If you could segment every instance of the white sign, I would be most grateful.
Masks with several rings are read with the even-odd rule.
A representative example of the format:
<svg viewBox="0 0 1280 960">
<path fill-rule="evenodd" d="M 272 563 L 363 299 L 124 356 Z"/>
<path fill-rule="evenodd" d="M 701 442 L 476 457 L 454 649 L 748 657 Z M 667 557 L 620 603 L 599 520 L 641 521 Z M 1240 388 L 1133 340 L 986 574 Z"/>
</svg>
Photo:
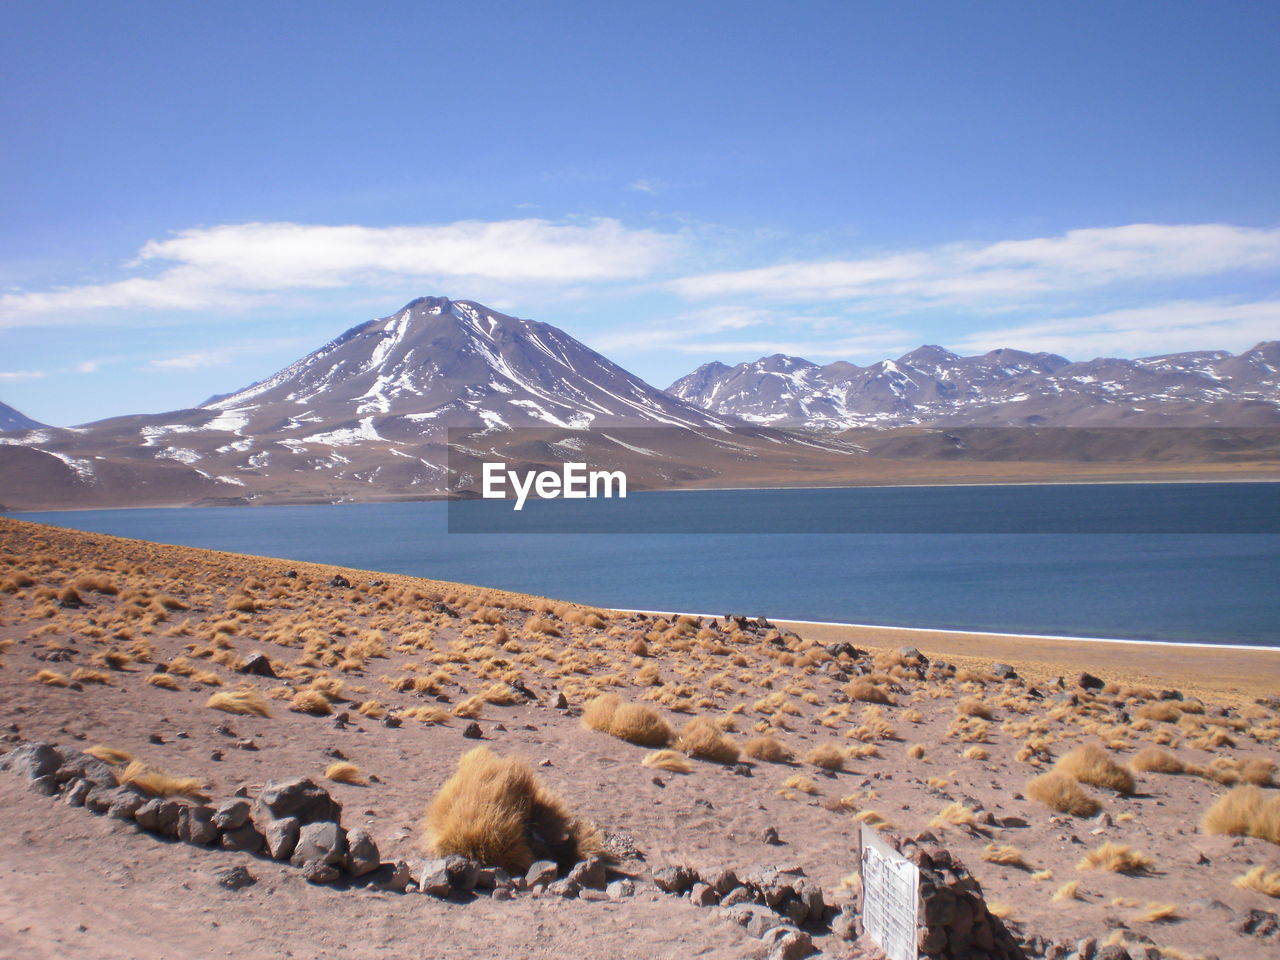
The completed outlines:
<svg viewBox="0 0 1280 960">
<path fill-rule="evenodd" d="M 919 913 L 919 869 L 882 840 L 875 829 L 862 825 L 861 863 L 863 912 L 862 921 L 866 933 L 880 948 L 889 960 L 917 960 L 917 921 Z"/>
<path fill-rule="evenodd" d="M 486 499 L 505 499 L 507 494 L 504 488 L 508 480 L 515 494 L 514 510 L 521 511 L 531 491 L 541 499 L 567 498 L 572 499 L 626 497 L 627 477 L 623 471 L 588 471 L 586 463 L 564 463 L 560 473 L 551 470 L 526 472 L 523 477 L 517 471 L 507 470 L 506 463 L 484 462 L 482 469 L 482 497 Z"/>
</svg>

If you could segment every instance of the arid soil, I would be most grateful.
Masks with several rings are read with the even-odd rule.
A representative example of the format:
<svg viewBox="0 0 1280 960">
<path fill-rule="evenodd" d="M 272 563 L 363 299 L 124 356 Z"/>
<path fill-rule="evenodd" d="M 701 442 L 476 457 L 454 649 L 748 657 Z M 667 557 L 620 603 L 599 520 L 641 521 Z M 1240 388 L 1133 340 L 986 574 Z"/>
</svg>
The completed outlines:
<svg viewBox="0 0 1280 960">
<path fill-rule="evenodd" d="M 144 543 L 0 519 L 0 732 L 12 738 L 118 749 L 174 775 L 198 777 L 214 802 L 275 779 L 308 774 L 343 804 L 345 825 L 368 827 L 386 860 L 421 858 L 419 823 L 426 803 L 475 741 L 461 735 L 473 719 L 491 750 L 523 756 L 572 809 L 641 854 L 617 865 L 642 882 L 660 866 L 798 865 L 834 896 L 855 869 L 859 825 L 886 824 L 908 836 L 929 829 L 980 879 L 989 901 L 1018 929 L 1068 943 L 1089 936 L 1158 946 L 1167 957 L 1273 958 L 1278 943 L 1238 931 L 1251 910 L 1280 910 L 1280 900 L 1232 882 L 1255 867 L 1280 873 L 1280 846 L 1264 838 L 1206 833 L 1200 819 L 1219 798 L 1246 781 L 1275 797 L 1273 770 L 1280 753 L 1280 653 L 1002 640 L 969 636 L 644 617 L 448 583 Z M 453 904 L 426 896 L 313 886 L 294 868 L 260 858 L 169 843 L 37 794 L 0 772 L 0 956 L 47 957 L 734 957 L 758 955 L 762 945 L 711 911 L 640 885 L 636 896 L 616 903 L 524 897 Z M 769 735 L 795 756 L 790 762 L 692 760 L 689 774 L 642 766 L 651 750 L 583 726 L 583 709 L 602 692 L 654 708 L 677 734 L 694 718 L 709 718 L 737 748 Z M 1102 813 L 1077 817 L 1028 798 L 1027 782 L 1090 742 L 1124 768 L 1146 747 L 1171 750 L 1186 773 L 1135 772 L 1132 792 L 1079 783 Z M 1128 874 L 1080 867 L 1083 856 L 1108 841 L 1128 845 L 1151 864 Z M 211 694 L 252 689 L 268 703 L 271 716 L 233 715 L 208 706 Z M 227 863 L 245 863 L 260 882 L 236 893 L 216 888 L 209 874 Z M 356 764 L 367 785 L 323 781 L 325 769 L 338 758 Z M 246 656 L 265 653 L 276 677 L 241 673 Z M 848 956 L 848 946 L 827 935 L 817 945 L 831 956 Z M 997 660 L 1016 668 L 1015 676 L 997 677 Z M 1080 687 L 1086 669 L 1106 686 Z"/>
</svg>

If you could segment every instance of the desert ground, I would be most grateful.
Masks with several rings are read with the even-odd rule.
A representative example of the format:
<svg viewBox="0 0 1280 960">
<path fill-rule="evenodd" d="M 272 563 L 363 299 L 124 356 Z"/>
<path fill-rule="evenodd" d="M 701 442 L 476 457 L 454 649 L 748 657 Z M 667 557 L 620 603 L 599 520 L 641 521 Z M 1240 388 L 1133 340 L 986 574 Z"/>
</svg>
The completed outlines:
<svg viewBox="0 0 1280 960">
<path fill-rule="evenodd" d="M 650 881 L 668 866 L 747 873 L 757 863 L 801 869 L 837 908 L 856 902 L 857 833 L 864 823 L 906 837 L 928 831 L 979 879 L 990 908 L 1038 955 L 1068 956 L 1085 937 L 1141 957 L 1259 959 L 1276 956 L 1280 935 L 1259 911 L 1280 912 L 1280 651 L 1073 642 L 625 613 L 439 581 L 145 543 L 0 518 L 0 752 L 35 740 L 97 753 L 121 780 L 222 801 L 290 777 L 309 776 L 343 806 L 343 825 L 367 829 L 385 863 L 441 854 L 423 813 L 466 753 L 480 744 L 502 757 L 521 757 L 572 813 L 598 828 L 613 879 L 633 880 L 629 895 L 556 896 L 542 890 L 446 899 L 355 882 L 309 883 L 300 869 L 268 857 L 159 839 L 135 824 L 40 794 L 11 771 L 0 771 L 0 956 L 84 958 L 273 957 L 766 957 L 770 948 L 712 906 L 663 892 Z M 833 958 L 863 955 L 831 932 L 830 920 L 809 923 L 815 949 Z M 258 882 L 234 891 L 216 883 L 216 870 L 243 865 Z M 273 677 L 247 670 L 261 653 Z"/>
</svg>

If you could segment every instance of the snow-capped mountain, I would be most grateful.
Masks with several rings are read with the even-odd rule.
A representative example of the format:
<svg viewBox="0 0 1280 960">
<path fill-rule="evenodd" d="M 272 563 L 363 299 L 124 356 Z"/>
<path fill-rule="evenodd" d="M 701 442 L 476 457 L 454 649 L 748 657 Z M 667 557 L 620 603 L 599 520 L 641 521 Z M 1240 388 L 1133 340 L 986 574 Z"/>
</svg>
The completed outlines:
<svg viewBox="0 0 1280 960">
<path fill-rule="evenodd" d="M 800 358 L 776 355 L 731 367 L 719 362 L 704 365 L 669 386 L 667 393 L 715 413 L 773 427 L 831 431 L 871 426 L 1134 426 L 1257 425 L 1280 424 L 1280 341 L 1267 341 L 1237 356 L 1224 352 L 1194 352 L 1136 359 L 1101 358 L 1076 363 L 1054 354 L 1001 349 L 965 358 L 935 345 L 925 345 L 899 357 L 862 367 L 843 361 L 822 366 Z"/>
<path fill-rule="evenodd" d="M 0 402 L 0 432 L 39 429 L 45 425 L 28 417 L 13 407 Z"/>
</svg>

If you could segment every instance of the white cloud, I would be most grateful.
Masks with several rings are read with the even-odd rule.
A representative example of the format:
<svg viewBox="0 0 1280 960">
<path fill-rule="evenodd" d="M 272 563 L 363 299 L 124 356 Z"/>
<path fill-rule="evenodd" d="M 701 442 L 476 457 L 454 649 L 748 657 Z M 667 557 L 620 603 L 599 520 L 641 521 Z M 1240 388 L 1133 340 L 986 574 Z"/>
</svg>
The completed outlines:
<svg viewBox="0 0 1280 960">
<path fill-rule="evenodd" d="M 1208 301 L 1177 301 L 1085 315 L 1059 318 L 975 332 L 951 345 L 954 350 L 981 352 L 1010 345 L 1028 351 L 1048 351 L 1080 360 L 1099 356 L 1137 357 L 1203 349 L 1227 349 L 1239 352 L 1259 342 L 1280 337 L 1280 300 L 1239 303 Z"/>
<path fill-rule="evenodd" d="M 90 374 L 96 372 L 100 366 L 100 361 L 84 361 L 76 365 L 76 372 L 83 374 Z"/>
<path fill-rule="evenodd" d="M 670 283 L 673 290 L 694 300 L 747 294 L 780 300 L 815 299 L 861 300 L 887 311 L 943 303 L 994 304 L 1004 300 L 1070 292 L 1112 284 L 1198 278 L 1242 270 L 1255 271 L 1280 269 L 1280 229 L 1263 229 L 1217 224 L 1183 225 L 1134 224 L 1120 227 L 1073 230 L 1057 237 L 984 244 L 954 244 L 861 259 L 802 261 L 749 270 L 722 272 L 682 278 Z"/>
<path fill-rule="evenodd" d="M 628 184 L 627 189 L 634 192 L 641 192 L 651 195 L 655 195 L 668 189 L 668 184 L 664 181 L 658 178 L 652 178 L 642 177 Z"/>
<path fill-rule="evenodd" d="M 154 370 L 186 370 L 225 365 L 242 357 L 265 354 L 280 350 L 290 350 L 314 345 L 309 339 L 298 337 L 246 340 L 215 347 L 148 360 L 148 367 Z"/>
<path fill-rule="evenodd" d="M 158 273 L 111 282 L 45 291 L 12 292 L 0 296 L 0 327 L 39 323 L 82 323 L 87 312 L 101 309 L 190 311 L 237 305 L 269 293 L 391 285 L 456 283 L 460 280 L 539 284 L 593 283 L 646 277 L 682 247 L 678 237 L 652 230 L 632 230 L 613 219 L 598 219 L 582 224 L 554 223 L 540 218 L 492 222 L 464 221 L 441 225 L 394 227 L 332 226 L 279 223 L 235 224 L 185 230 L 166 240 L 147 242 L 129 268 L 140 271 L 159 266 Z"/>
<path fill-rule="evenodd" d="M 7 382 L 18 382 L 38 379 L 42 379 L 48 376 L 47 371 L 31 370 L 20 370 L 16 371 L 0 371 L 0 381 Z"/>
</svg>

